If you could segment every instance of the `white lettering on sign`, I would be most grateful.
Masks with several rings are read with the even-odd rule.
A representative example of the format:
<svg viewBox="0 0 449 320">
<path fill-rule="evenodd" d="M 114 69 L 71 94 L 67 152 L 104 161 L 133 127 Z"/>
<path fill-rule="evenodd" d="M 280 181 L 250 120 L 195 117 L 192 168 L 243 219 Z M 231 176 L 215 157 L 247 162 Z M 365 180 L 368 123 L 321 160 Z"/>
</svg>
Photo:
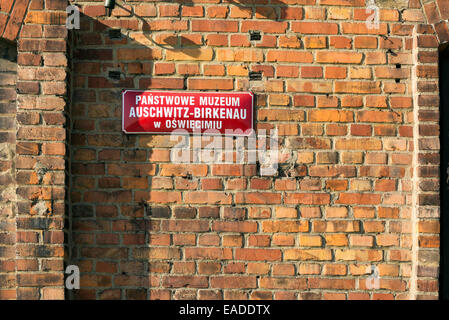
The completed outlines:
<svg viewBox="0 0 449 320">
<path fill-rule="evenodd" d="M 209 106 L 240 106 L 240 98 L 236 97 L 209 97 L 203 96 L 205 97 L 200 97 L 200 105 Z"/>
<path fill-rule="evenodd" d="M 178 105 L 191 106 L 195 105 L 195 96 L 169 96 L 137 95 L 136 98 L 136 105 L 173 105 Z"/>
<path fill-rule="evenodd" d="M 176 129 L 221 129 L 222 127 L 222 122 L 220 121 L 195 120 L 194 120 L 166 120 L 165 124 L 167 128 Z"/>
<path fill-rule="evenodd" d="M 147 117 L 156 118 L 166 117 L 171 118 L 184 118 L 188 119 L 191 115 L 195 118 L 220 119 L 232 119 L 241 120 L 247 118 L 247 113 L 246 109 L 239 109 L 217 108 L 194 108 L 193 114 L 189 113 L 188 107 L 131 107 L 129 113 L 129 118 L 149 118 Z"/>
</svg>

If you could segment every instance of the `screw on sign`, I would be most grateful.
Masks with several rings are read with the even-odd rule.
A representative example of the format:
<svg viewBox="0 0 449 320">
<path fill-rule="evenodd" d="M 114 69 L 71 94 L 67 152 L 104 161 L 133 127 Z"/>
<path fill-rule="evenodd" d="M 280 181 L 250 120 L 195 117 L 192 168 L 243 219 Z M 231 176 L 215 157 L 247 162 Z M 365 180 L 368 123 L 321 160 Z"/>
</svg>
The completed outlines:
<svg viewBox="0 0 449 320">
<path fill-rule="evenodd" d="M 190 92 L 125 90 L 122 94 L 122 130 L 127 133 L 185 133 L 202 132 L 206 134 L 219 134 L 246 135 L 251 134 L 253 127 L 253 107 L 254 97 L 251 92 L 236 92 L 230 93 L 208 92 Z"/>
</svg>

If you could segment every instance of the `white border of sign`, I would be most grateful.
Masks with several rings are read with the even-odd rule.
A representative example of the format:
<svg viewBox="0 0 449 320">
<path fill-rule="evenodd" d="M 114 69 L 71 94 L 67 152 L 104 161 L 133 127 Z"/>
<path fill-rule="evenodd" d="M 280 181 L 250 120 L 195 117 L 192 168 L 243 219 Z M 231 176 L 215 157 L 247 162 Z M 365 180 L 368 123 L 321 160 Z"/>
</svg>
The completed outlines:
<svg viewBox="0 0 449 320">
<path fill-rule="evenodd" d="M 127 89 L 122 91 L 122 131 L 126 134 L 173 134 L 173 132 L 127 132 L 124 127 L 124 95 L 128 92 L 159 92 L 182 93 L 190 93 L 213 94 L 217 94 L 217 92 L 190 91 L 168 91 L 156 90 L 152 91 L 146 90 L 141 90 Z M 226 94 L 250 94 L 252 98 L 251 101 L 251 111 L 252 115 L 251 120 L 251 128 L 254 132 L 254 93 L 249 91 L 245 92 L 236 92 L 226 92 Z M 214 133 L 209 133 L 201 132 L 202 135 L 227 135 L 224 133 L 219 133 L 212 134 Z M 248 136 L 252 134 L 250 133 L 246 134 L 232 134 L 227 136 Z M 193 135 L 193 132 L 183 133 L 180 132 L 179 135 Z"/>
</svg>

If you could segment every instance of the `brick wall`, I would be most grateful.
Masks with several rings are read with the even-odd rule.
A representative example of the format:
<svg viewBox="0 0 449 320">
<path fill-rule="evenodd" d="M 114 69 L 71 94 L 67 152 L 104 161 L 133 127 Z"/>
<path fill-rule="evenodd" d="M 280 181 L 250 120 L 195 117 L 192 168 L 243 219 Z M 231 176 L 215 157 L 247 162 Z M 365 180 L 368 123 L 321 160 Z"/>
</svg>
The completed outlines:
<svg viewBox="0 0 449 320">
<path fill-rule="evenodd" d="M 17 183 L 17 298 L 46 299 L 63 297 L 63 260 L 81 267 L 81 289 L 67 292 L 66 298 L 109 299 L 433 299 L 438 297 L 439 237 L 439 136 L 437 46 L 449 40 L 447 25 L 449 9 L 445 1 L 375 1 L 381 8 L 379 30 L 367 29 L 366 22 L 365 0 L 200 1 L 121 1 L 108 18 L 102 2 L 72 1 L 82 9 L 81 29 L 68 32 L 63 26 L 66 1 L 60 0 L 6 1 L 0 8 L 0 35 L 18 46 L 17 146 L 15 164 Z M 170 161 L 170 151 L 177 142 L 164 135 L 125 135 L 121 130 L 121 90 L 134 89 L 253 91 L 256 96 L 256 129 L 279 129 L 280 167 L 277 176 L 262 177 L 257 164 L 175 164 Z M 373 268 L 380 275 L 379 288 L 367 288 Z M 248 71 L 262 71 L 264 80 L 255 82 L 248 80 Z M 262 31 L 261 41 L 249 41 L 250 30 Z M 121 71 L 120 81 L 109 78 L 109 71 Z M 120 29 L 119 39 L 110 36 L 110 29 Z M 67 249 L 62 250 L 65 227 Z"/>
<path fill-rule="evenodd" d="M 65 121 L 67 60 L 65 55 L 67 44 L 67 30 L 65 26 L 65 9 L 68 1 L 54 0 L 19 0 L 15 1 L 2 1 L 0 8 L 0 34 L 3 39 L 17 44 L 17 82 L 15 90 L 17 97 L 12 97 L 16 102 L 17 110 L 15 122 L 16 128 L 13 132 L 16 142 L 14 165 L 15 166 L 16 186 L 14 197 L 8 200 L 15 200 L 16 211 L 15 228 L 17 232 L 15 246 L 16 270 L 14 287 L 17 299 L 60 299 L 64 297 L 64 267 L 63 262 L 64 254 L 65 174 Z"/>
<path fill-rule="evenodd" d="M 377 1 L 381 7 L 379 30 L 369 30 L 366 26 L 365 1 L 316 0 L 239 2 L 218 1 L 178 2 L 127 2 L 108 18 L 102 5 L 94 2 L 76 1 L 83 13 L 81 28 L 74 33 L 71 174 L 70 190 L 73 225 L 73 261 L 82 268 L 82 289 L 75 293 L 76 298 L 179 299 L 285 298 L 298 299 L 399 299 L 436 297 L 436 267 L 438 263 L 438 196 L 435 184 L 437 161 L 429 167 L 418 167 L 419 160 L 436 156 L 438 128 L 435 117 L 418 127 L 422 114 L 433 111 L 413 108 L 414 104 L 427 98 L 417 97 L 417 89 L 434 76 L 435 67 L 417 66 L 414 59 L 423 52 L 417 47 L 433 35 L 419 36 L 429 26 L 418 1 L 402 2 Z M 202 164 L 180 165 L 170 163 L 169 150 L 176 142 L 163 135 L 126 135 L 121 132 L 120 92 L 124 88 L 141 89 L 212 90 L 252 90 L 257 96 L 256 128 L 279 129 L 284 172 L 274 177 L 261 177 L 255 164 Z M 369 290 L 366 283 L 375 266 L 381 278 L 378 290 Z M 262 84 L 248 81 L 248 71 L 263 71 Z M 262 41 L 249 41 L 249 30 L 262 31 Z M 121 39 L 110 39 L 108 28 L 120 29 Z M 121 71 L 121 79 L 115 81 L 107 77 L 109 71 Z M 419 183 L 422 177 L 434 183 L 430 189 Z M 435 46 L 426 54 L 435 57 Z M 412 138 L 424 134 L 422 141 Z"/>
<path fill-rule="evenodd" d="M 15 165 L 14 161 L 15 149 L 15 135 L 16 93 L 15 89 L 17 74 L 17 47 L 0 40 L 0 299 L 13 299 L 16 297 L 15 292 L 15 246 L 16 238 L 15 217 L 16 213 L 15 200 Z"/>
</svg>

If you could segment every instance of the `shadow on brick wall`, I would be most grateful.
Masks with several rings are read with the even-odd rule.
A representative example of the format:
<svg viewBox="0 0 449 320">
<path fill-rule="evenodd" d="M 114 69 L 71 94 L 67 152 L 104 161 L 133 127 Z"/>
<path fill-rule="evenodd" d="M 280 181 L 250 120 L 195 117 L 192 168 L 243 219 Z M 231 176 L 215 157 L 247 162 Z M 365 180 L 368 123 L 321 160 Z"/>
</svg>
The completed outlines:
<svg viewBox="0 0 449 320">
<path fill-rule="evenodd" d="M 154 194 L 152 190 L 195 189 L 199 180 L 188 173 L 160 174 L 160 164 L 169 162 L 169 149 L 178 143 L 166 135 L 125 135 L 121 128 L 121 93 L 123 89 L 164 89 L 186 90 L 188 77 L 200 74 L 199 61 L 216 61 L 207 36 L 202 32 L 190 33 L 186 18 L 158 20 L 140 16 L 118 4 L 119 15 L 106 18 L 100 5 L 97 19 L 82 13 L 80 29 L 71 31 L 71 53 L 72 87 L 70 151 L 71 162 L 69 179 L 71 234 L 70 247 L 70 263 L 81 267 L 81 289 L 66 293 L 69 299 L 198 299 L 198 288 L 207 288 L 207 276 L 174 277 L 173 274 L 195 274 L 195 260 L 186 261 L 181 255 L 181 246 L 197 246 L 190 233 L 176 233 L 184 227 L 168 218 L 188 219 L 203 232 L 203 226 L 192 218 L 220 218 L 216 207 L 188 207 L 174 199 L 163 199 L 163 194 Z M 281 8 L 255 7 L 251 1 L 247 4 L 230 1 L 239 11 L 238 16 L 244 17 L 250 10 L 261 17 L 275 20 L 283 15 Z M 235 27 L 224 20 L 195 20 L 208 25 L 211 30 L 222 30 Z M 267 22 L 258 20 L 254 27 L 266 28 Z M 209 291 L 206 296 L 221 298 L 220 293 Z M 219 36 L 222 31 L 209 31 L 208 35 Z M 252 29 L 250 24 L 244 28 Z"/>
</svg>

